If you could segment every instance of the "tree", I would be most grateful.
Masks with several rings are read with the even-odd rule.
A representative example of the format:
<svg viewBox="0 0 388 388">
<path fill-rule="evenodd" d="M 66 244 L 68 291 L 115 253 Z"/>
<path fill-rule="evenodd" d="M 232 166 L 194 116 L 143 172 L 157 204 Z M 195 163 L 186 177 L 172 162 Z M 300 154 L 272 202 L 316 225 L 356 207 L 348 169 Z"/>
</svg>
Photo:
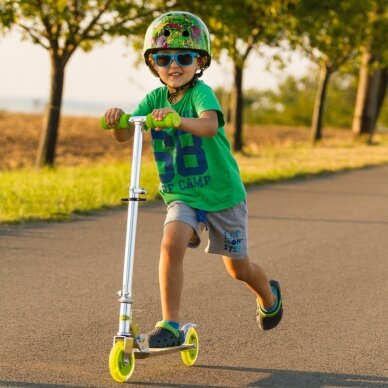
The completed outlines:
<svg viewBox="0 0 388 388">
<path fill-rule="evenodd" d="M 258 50 L 263 45 L 274 45 L 283 38 L 284 26 L 288 16 L 288 8 L 292 1 L 284 0 L 246 0 L 237 2 L 233 0 L 216 1 L 209 0 L 205 1 L 193 1 L 186 4 L 188 10 L 198 14 L 208 26 L 212 36 L 212 50 L 215 57 L 219 57 L 224 50 L 233 61 L 233 80 L 231 118 L 234 129 L 233 149 L 240 152 L 243 148 L 243 73 L 245 65 L 250 53 L 254 50 Z"/>
<path fill-rule="evenodd" d="M 313 142 L 319 141 L 322 137 L 323 116 L 327 89 L 331 75 L 357 54 L 359 44 L 363 39 L 363 35 L 358 26 L 363 23 L 365 7 L 363 2 L 349 0 L 345 1 L 329 0 L 324 1 L 316 0 L 300 0 L 295 10 L 295 24 L 291 31 L 290 39 L 293 46 L 301 47 L 313 62 L 317 63 L 319 68 L 319 79 L 314 108 L 311 127 Z"/>
<path fill-rule="evenodd" d="M 143 34 L 144 27 L 142 23 L 146 18 L 152 18 L 165 7 L 164 2 L 160 0 L 145 2 L 133 0 L 8 0 L 4 7 L 6 13 L 12 12 L 15 17 L 16 26 L 22 31 L 25 37 L 31 39 L 33 43 L 38 44 L 49 52 L 51 63 L 51 80 L 50 93 L 46 121 L 40 141 L 36 162 L 37 166 L 53 165 L 54 163 L 59 124 L 66 65 L 71 57 L 78 48 L 87 51 L 92 49 L 93 45 L 105 42 L 108 37 L 114 36 L 135 34 L 140 26 Z M 175 5 L 170 1 L 169 6 Z"/>
<path fill-rule="evenodd" d="M 386 37 L 388 34 L 388 7 L 385 1 L 379 0 L 370 0 L 366 2 L 368 9 L 366 21 L 364 28 L 366 32 L 366 37 L 362 52 L 359 75 L 359 80 L 356 103 L 355 105 L 352 130 L 355 136 L 360 137 L 366 136 L 369 143 L 372 142 L 378 116 L 386 94 L 388 78 L 388 51 L 386 43 Z"/>
<path fill-rule="evenodd" d="M 214 46 L 219 51 L 224 48 L 233 62 L 233 76 L 234 82 L 232 92 L 231 118 L 234 129 L 234 137 L 233 146 L 235 151 L 242 151 L 244 143 L 243 134 L 243 105 L 244 101 L 243 84 L 243 74 L 247 59 L 253 50 L 257 50 L 264 45 L 271 46 L 276 45 L 284 36 L 284 26 L 286 22 L 288 9 L 290 2 L 286 1 L 268 0 L 259 2 L 254 0 L 253 1 L 233 2 L 236 6 L 228 5 L 225 6 L 224 2 L 220 3 L 215 10 L 215 15 L 210 19 L 209 23 L 215 38 Z"/>
</svg>

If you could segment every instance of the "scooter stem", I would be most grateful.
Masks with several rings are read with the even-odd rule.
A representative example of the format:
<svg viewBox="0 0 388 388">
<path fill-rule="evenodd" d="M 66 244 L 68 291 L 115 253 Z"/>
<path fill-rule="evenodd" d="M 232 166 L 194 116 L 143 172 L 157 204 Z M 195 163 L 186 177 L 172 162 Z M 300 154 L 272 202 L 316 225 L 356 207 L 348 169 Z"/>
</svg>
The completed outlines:
<svg viewBox="0 0 388 388">
<path fill-rule="evenodd" d="M 127 224 L 124 261 L 123 282 L 123 289 L 119 292 L 120 298 L 120 318 L 118 335 L 123 336 L 129 336 L 132 322 L 132 283 L 134 263 L 134 259 L 136 232 L 139 196 L 145 193 L 145 190 L 139 187 L 140 175 L 140 167 L 141 161 L 143 136 L 142 132 L 146 117 L 141 116 L 137 117 L 131 117 L 128 121 L 135 123 L 134 136 L 130 185 L 129 194 Z"/>
</svg>

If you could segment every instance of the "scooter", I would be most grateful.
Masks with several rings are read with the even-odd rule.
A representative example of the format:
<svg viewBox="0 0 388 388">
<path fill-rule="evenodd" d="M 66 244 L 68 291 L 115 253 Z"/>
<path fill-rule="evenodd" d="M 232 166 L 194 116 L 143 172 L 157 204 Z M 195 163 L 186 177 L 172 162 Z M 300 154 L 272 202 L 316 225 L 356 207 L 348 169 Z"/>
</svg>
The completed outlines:
<svg viewBox="0 0 388 388">
<path fill-rule="evenodd" d="M 123 285 L 122 290 L 118 292 L 120 299 L 119 331 L 114 337 L 109 357 L 109 368 L 112 378 L 118 382 L 128 381 L 133 373 L 135 366 L 135 360 L 155 356 L 179 352 L 184 365 L 190 366 L 194 364 L 198 356 L 199 348 L 199 341 L 195 323 L 187 323 L 181 329 L 186 336 L 183 345 L 164 348 L 150 348 L 147 334 L 141 334 L 132 314 L 132 283 L 134 264 L 136 231 L 138 210 L 138 202 L 146 199 L 140 197 L 146 194 L 146 190 L 139 187 L 143 134 L 145 127 L 152 128 L 158 127 L 163 128 L 177 128 L 180 124 L 180 117 L 176 112 L 167 114 L 161 121 L 153 119 L 152 115 L 144 116 L 132 116 L 128 114 L 123 114 L 116 128 L 130 128 L 134 125 L 134 136 L 130 185 L 129 190 L 129 197 L 125 200 L 128 204 L 127 224 L 123 276 Z M 100 124 L 105 129 L 109 129 L 102 116 Z"/>
</svg>

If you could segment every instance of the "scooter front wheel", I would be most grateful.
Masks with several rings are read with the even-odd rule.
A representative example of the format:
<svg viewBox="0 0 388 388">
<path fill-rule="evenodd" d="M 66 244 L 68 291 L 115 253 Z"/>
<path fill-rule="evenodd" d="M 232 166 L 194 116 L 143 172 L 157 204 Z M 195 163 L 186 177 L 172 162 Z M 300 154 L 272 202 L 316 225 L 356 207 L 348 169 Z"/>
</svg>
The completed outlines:
<svg viewBox="0 0 388 388">
<path fill-rule="evenodd" d="M 112 378 L 117 382 L 123 382 L 128 381 L 132 374 L 134 370 L 135 364 L 135 357 L 133 351 L 129 357 L 125 355 L 124 350 L 124 341 L 117 341 L 113 346 L 110 352 L 109 359 L 109 368 Z"/>
<path fill-rule="evenodd" d="M 186 339 L 185 344 L 195 344 L 195 347 L 191 349 L 183 351 L 180 352 L 183 363 L 188 366 L 192 366 L 195 362 L 198 356 L 199 348 L 199 342 L 198 335 L 196 331 L 192 326 L 188 331 L 186 335 Z"/>
</svg>

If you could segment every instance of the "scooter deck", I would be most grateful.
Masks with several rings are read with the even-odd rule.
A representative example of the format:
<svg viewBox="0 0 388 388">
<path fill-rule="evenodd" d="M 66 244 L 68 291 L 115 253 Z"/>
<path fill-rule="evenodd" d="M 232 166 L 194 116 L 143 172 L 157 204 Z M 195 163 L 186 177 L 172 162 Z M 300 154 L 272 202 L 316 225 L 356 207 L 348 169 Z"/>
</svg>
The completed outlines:
<svg viewBox="0 0 388 388">
<path fill-rule="evenodd" d="M 161 348 L 150 348 L 147 350 L 143 351 L 139 349 L 133 349 L 134 354 L 136 358 L 140 359 L 149 357 L 162 355 L 182 351 L 193 349 L 197 346 L 194 344 L 181 344 L 183 345 L 169 347 Z"/>
</svg>

